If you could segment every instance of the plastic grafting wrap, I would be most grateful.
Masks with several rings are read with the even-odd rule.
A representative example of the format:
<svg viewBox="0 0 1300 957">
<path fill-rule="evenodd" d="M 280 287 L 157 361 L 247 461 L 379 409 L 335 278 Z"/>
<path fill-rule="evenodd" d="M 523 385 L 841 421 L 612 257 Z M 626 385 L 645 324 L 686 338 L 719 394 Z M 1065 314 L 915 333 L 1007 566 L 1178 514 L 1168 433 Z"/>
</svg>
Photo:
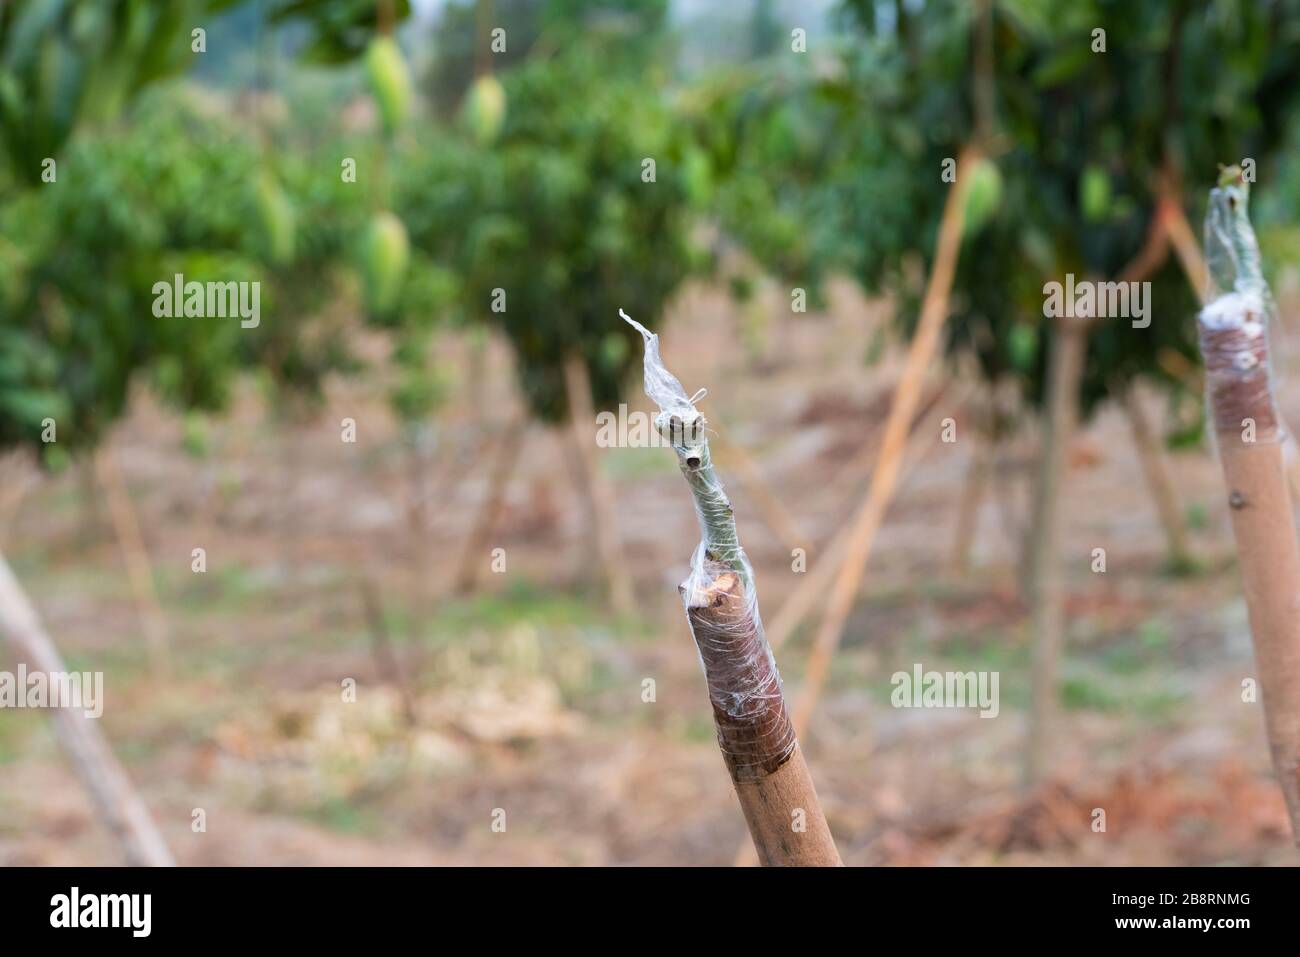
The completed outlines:
<svg viewBox="0 0 1300 957">
<path fill-rule="evenodd" d="M 1213 417 L 1214 431 L 1222 437 L 1231 432 L 1253 437 L 1254 442 L 1269 443 L 1281 441 L 1284 432 L 1273 400 L 1269 362 L 1269 326 L 1276 313 L 1273 299 L 1263 276 L 1259 249 L 1247 212 L 1249 186 L 1243 182 L 1230 182 L 1211 191 L 1205 229 L 1205 247 L 1209 278 L 1207 303 L 1198 316 L 1200 346 L 1206 366 L 1207 407 Z"/>
<path fill-rule="evenodd" d="M 739 541 L 732 508 L 712 465 L 704 418 L 694 407 L 705 391 L 689 397 L 678 380 L 662 365 L 657 336 L 620 311 L 620 315 L 641 333 L 645 342 L 644 374 L 646 394 L 661 408 L 654 424 L 678 455 L 679 466 L 692 491 L 702 539 L 694 553 L 689 575 L 679 588 L 706 679 L 721 751 L 735 781 L 758 780 L 780 768 L 795 750 L 796 738 L 784 701 L 779 673 L 762 627 L 751 566 Z"/>
</svg>

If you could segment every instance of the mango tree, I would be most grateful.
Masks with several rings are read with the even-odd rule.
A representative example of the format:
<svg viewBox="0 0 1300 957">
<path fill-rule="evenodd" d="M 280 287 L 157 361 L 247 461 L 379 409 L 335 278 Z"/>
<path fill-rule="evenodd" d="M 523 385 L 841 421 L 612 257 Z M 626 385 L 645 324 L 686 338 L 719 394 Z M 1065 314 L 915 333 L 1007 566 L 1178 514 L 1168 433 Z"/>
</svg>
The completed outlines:
<svg viewBox="0 0 1300 957">
<path fill-rule="evenodd" d="M 660 90 L 649 78 L 625 70 L 591 43 L 545 59 L 531 60 L 501 76 L 506 104 L 499 134 L 488 143 L 471 139 L 460 156 L 438 152 L 412 157 L 401 165 L 398 207 L 403 210 L 415 246 L 460 275 L 465 309 L 502 331 L 513 350 L 519 386 L 532 417 L 553 426 L 568 421 L 575 446 L 567 457 L 583 465 L 601 562 L 616 609 L 625 613 L 633 608 L 631 587 L 615 527 L 612 500 L 595 458 L 593 405 L 605 409 L 621 400 L 623 383 L 637 362 L 634 330 L 609 324 L 619 307 L 634 302 L 648 323 L 655 323 L 693 264 L 687 232 L 691 208 L 683 162 L 688 142 Z M 494 471 L 490 500 L 498 500 L 521 432 L 511 426 Z M 473 536 L 466 559 L 486 566 L 488 558 L 482 534 Z"/>
<path fill-rule="evenodd" d="M 977 5 L 941 0 L 916 6 L 850 0 L 842 8 L 853 42 L 841 53 L 839 73 L 828 71 L 806 87 L 814 109 L 782 122 L 816 124 L 814 135 L 778 140 L 770 184 L 807 183 L 802 188 L 773 190 L 777 206 L 803 224 L 802 247 L 816 250 L 786 262 L 786 273 L 798 273 L 801 260 L 816 260 L 816 269 L 848 270 L 868 292 L 893 292 L 904 330 L 915 328 L 922 296 L 907 263 L 919 252 L 928 267 L 950 183 L 974 173 L 965 240 L 956 269 L 946 340 L 950 357 L 972 363 L 993 392 L 1017 391 L 1038 418 L 1042 449 L 1025 563 L 1035 639 L 1033 738 L 1026 767 L 1032 779 L 1046 772 L 1062 629 L 1059 495 L 1069 434 L 1108 398 L 1131 400 L 1133 387 L 1147 381 L 1165 392 L 1184 432 L 1199 422 L 1199 404 L 1185 372 L 1197 358 L 1192 314 L 1197 294 L 1170 252 L 1186 214 L 1179 184 L 1184 173 L 1251 156 L 1260 175 L 1268 175 L 1300 79 L 1295 14 L 1284 4 L 1225 3 L 1208 12 L 1183 4 L 1143 3 L 1123 7 L 1086 1 L 1063 8 L 1022 0 Z M 1073 280 L 1145 282 L 1127 315 L 1103 319 L 1051 318 L 1050 282 L 1066 287 Z M 960 168 L 959 151 L 972 140 L 983 140 L 994 167 Z M 1177 529 L 1170 529 L 1170 559 L 1185 564 Z M 760 161 L 746 157 L 742 139 L 738 163 L 764 175 Z M 764 261 L 781 265 L 779 245 Z M 1007 409 L 991 417 L 1006 428 Z M 1177 511 L 1164 504 L 1166 526 Z"/>
</svg>

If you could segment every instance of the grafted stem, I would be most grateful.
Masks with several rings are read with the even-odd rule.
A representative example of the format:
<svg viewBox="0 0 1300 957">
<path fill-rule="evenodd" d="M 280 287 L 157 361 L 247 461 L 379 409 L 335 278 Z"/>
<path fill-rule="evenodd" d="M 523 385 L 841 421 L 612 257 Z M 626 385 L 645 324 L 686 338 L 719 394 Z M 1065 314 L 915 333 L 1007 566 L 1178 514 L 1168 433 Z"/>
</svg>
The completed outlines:
<svg viewBox="0 0 1300 957">
<path fill-rule="evenodd" d="M 655 425 L 673 447 L 695 503 L 701 536 L 688 576 L 679 589 L 704 670 L 720 748 L 761 862 L 767 865 L 834 866 L 841 863 L 798 743 L 783 695 L 779 672 L 763 631 L 751 568 L 740 542 L 733 509 L 714 468 L 705 431 L 705 421 L 693 404 L 704 394 L 689 397 L 660 361 L 657 336 L 624 315 L 644 336 L 646 393 L 661 407 Z"/>
</svg>

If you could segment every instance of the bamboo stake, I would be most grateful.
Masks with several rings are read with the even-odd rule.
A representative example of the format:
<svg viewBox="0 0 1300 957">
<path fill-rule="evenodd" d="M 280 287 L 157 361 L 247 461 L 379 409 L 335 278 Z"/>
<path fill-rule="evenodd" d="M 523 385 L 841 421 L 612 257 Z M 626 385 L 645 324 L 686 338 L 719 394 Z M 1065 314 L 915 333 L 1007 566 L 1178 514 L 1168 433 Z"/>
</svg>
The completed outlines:
<svg viewBox="0 0 1300 957">
<path fill-rule="evenodd" d="M 1186 276 L 1195 293 L 1204 301 L 1208 280 L 1208 273 L 1205 261 L 1190 225 L 1183 210 L 1181 199 L 1176 193 L 1163 198 L 1161 209 L 1164 219 L 1164 226 L 1171 244 Z"/>
<path fill-rule="evenodd" d="M 797 733 L 803 733 L 826 680 L 831 658 L 839 642 L 859 588 L 880 525 L 894 492 L 900 472 L 910 424 L 920 397 L 925 373 L 937 349 L 948 311 L 948 301 L 955 273 L 965 219 L 965 199 L 970 177 L 961 175 L 947 197 L 937 239 L 935 257 L 921 309 L 920 318 L 907 353 L 904 370 L 896 388 L 886 425 L 880 460 L 875 470 L 867 496 L 852 522 L 845 555 L 837 573 L 820 628 L 816 636 L 805 673 L 803 691 L 795 711 L 794 724 Z M 958 170 L 972 169 L 980 155 L 975 147 L 966 148 L 959 159 Z"/>
<path fill-rule="evenodd" d="M 823 556 L 815 561 L 811 571 L 807 572 L 798 586 L 780 607 L 766 631 L 773 649 L 781 648 L 814 609 L 833 581 L 835 573 L 841 566 L 853 527 L 844 527 L 827 547 Z M 916 429 L 922 419 L 918 418 L 903 454 L 902 476 L 906 477 L 920 460 L 938 433 Z"/>
<path fill-rule="evenodd" d="M 152 566 L 136 512 L 112 450 L 105 446 L 96 453 L 94 460 L 95 471 L 106 497 L 112 523 L 123 557 L 148 647 L 152 671 L 156 678 L 167 678 L 172 672 L 171 648 L 166 621 L 155 589 Z"/>
<path fill-rule="evenodd" d="M 740 544 L 733 509 L 714 470 L 703 420 L 691 399 L 659 360 L 658 337 L 619 311 L 645 337 L 645 391 L 661 408 L 655 427 L 672 443 L 680 469 L 694 497 L 702 538 L 692 561 L 691 573 L 680 588 L 690 628 L 700 654 L 714 716 L 718 742 L 760 860 L 765 866 L 839 866 L 841 862 L 788 714 L 775 661 L 764 634 L 751 567 Z"/>
<path fill-rule="evenodd" d="M 854 501 L 858 500 L 866 487 L 878 458 L 884 430 L 883 426 L 879 429 L 873 429 L 849 463 L 842 467 L 827 483 L 822 499 L 834 503 L 832 507 L 834 514 L 841 514 L 849 509 Z M 940 383 L 919 407 L 913 418 L 909 443 L 913 441 L 920 425 L 950 392 L 947 383 Z M 910 444 L 905 461 L 914 449 Z M 957 405 L 964 404 L 964 398 L 957 398 Z"/>
<path fill-rule="evenodd" d="M 1166 215 L 1166 225 L 1171 243 L 1175 249 L 1184 273 L 1204 306 L 1206 302 L 1206 293 L 1209 283 L 1209 273 L 1203 256 L 1183 209 L 1180 197 L 1176 193 L 1171 196 Z M 1284 461 L 1293 503 L 1300 500 L 1300 458 L 1293 443 L 1284 443 Z M 1169 370 L 1177 374 L 1179 370 Z"/>
<path fill-rule="evenodd" d="M 54 708 L 51 715 L 57 737 L 107 827 L 122 846 L 127 863 L 132 866 L 170 866 L 174 864 L 171 854 L 149 811 L 102 735 L 95 720 L 87 718 L 75 709 Z M 0 629 L 13 645 L 18 656 L 32 669 L 50 675 L 67 671 L 55 646 L 43 627 L 35 610 L 4 558 L 0 554 Z"/>
<path fill-rule="evenodd" d="M 594 442 L 595 413 L 592 405 L 590 380 L 585 363 L 579 355 L 572 355 L 565 361 L 564 376 L 575 443 L 584 468 L 597 546 L 607 583 L 613 611 L 620 616 L 631 617 L 637 613 L 632 584 L 619 535 L 612 489 L 596 458 Z"/>
<path fill-rule="evenodd" d="M 1275 311 L 1264 279 L 1256 240 L 1247 215 L 1248 189 L 1237 170 L 1229 170 L 1211 195 L 1206 225 L 1206 248 L 1213 285 L 1220 294 L 1201 311 L 1198 321 L 1201 350 L 1205 360 L 1208 397 L 1224 479 L 1254 648 L 1266 726 L 1273 762 L 1292 823 L 1293 840 L 1300 846 L 1300 614 L 1300 557 L 1283 458 L 1284 432 L 1273 400 L 1267 323 Z"/>
</svg>

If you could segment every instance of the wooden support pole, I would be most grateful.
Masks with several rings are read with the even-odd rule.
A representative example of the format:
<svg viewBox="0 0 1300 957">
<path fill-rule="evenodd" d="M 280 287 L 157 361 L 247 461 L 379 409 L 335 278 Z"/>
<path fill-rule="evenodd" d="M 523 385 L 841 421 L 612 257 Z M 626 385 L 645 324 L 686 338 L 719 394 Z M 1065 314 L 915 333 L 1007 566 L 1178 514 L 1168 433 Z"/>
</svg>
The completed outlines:
<svg viewBox="0 0 1300 957">
<path fill-rule="evenodd" d="M 787 711 L 775 662 L 751 607 L 741 577 L 723 563 L 709 560 L 681 587 L 689 623 L 704 667 L 720 750 L 732 779 L 760 863 L 764 865 L 836 866 L 841 863 Z"/>
<path fill-rule="evenodd" d="M 1208 399 L 1223 474 L 1249 620 L 1271 757 L 1291 820 L 1293 841 L 1300 847 L 1300 554 L 1283 457 L 1284 434 L 1273 396 L 1268 335 L 1273 301 L 1263 278 L 1258 248 L 1246 211 L 1248 188 L 1240 179 L 1229 179 L 1212 192 L 1207 217 L 1206 250 L 1215 288 L 1222 292 L 1201 311 L 1198 320 L 1200 346 L 1205 362 Z"/>
<path fill-rule="evenodd" d="M 80 709 L 62 707 L 50 709 L 56 736 L 97 809 L 100 818 L 122 847 L 127 864 L 134 866 L 169 866 L 174 864 L 171 854 L 149 811 L 102 735 L 97 720 L 86 717 Z M 0 555 L 0 630 L 13 646 L 19 659 L 32 669 L 49 675 L 66 672 L 66 668 L 53 642 L 43 627 L 33 606 L 4 558 Z"/>
<path fill-rule="evenodd" d="M 965 219 L 965 199 L 970 177 L 959 174 L 958 181 L 948 195 L 939 229 L 935 257 L 922 304 L 920 318 L 907 353 L 904 370 L 896 388 L 886 424 L 881 453 L 867 495 L 851 523 L 845 554 L 826 602 L 826 612 L 813 643 L 794 720 L 795 729 L 802 735 L 824 686 L 832 656 L 839 643 L 861 583 L 876 536 L 900 476 L 910 425 L 921 396 L 924 375 L 938 349 L 940 334 L 948 314 L 948 303 L 958 258 Z M 963 151 L 958 164 L 959 171 L 971 170 L 980 159 L 979 151 L 972 147 Z"/>
</svg>

